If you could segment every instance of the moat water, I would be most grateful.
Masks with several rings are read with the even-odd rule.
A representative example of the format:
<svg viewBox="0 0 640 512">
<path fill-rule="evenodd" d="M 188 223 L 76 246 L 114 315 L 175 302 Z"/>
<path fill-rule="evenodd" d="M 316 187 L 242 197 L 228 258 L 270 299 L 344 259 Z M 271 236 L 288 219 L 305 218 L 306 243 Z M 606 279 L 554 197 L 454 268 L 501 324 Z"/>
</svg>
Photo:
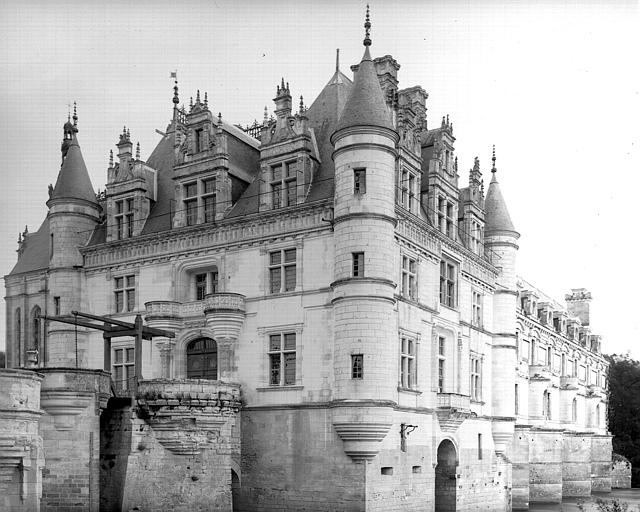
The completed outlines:
<svg viewBox="0 0 640 512">
<path fill-rule="evenodd" d="M 640 489 L 615 489 L 610 493 L 593 495 L 590 499 L 575 500 L 577 499 L 566 499 L 560 504 L 536 504 L 530 507 L 530 512 L 580 512 L 579 501 L 584 503 L 583 508 L 584 512 L 599 512 L 596 502 L 599 499 L 609 502 L 616 499 L 621 503 L 628 503 L 628 512 L 640 512 Z"/>
</svg>

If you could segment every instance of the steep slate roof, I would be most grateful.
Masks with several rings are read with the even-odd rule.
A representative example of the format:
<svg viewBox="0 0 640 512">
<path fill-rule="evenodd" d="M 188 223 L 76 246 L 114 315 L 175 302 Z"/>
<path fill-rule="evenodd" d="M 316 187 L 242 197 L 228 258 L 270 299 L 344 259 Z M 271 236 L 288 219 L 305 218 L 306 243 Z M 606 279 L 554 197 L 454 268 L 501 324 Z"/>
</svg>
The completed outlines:
<svg viewBox="0 0 640 512">
<path fill-rule="evenodd" d="M 49 265 L 49 219 L 47 216 L 36 233 L 26 234 L 24 241 L 24 252 L 19 256 L 18 261 L 9 274 L 11 275 L 38 270 L 46 269 Z"/>
<path fill-rule="evenodd" d="M 498 184 L 495 170 L 493 170 L 493 176 L 489 186 L 485 201 L 485 234 L 489 236 L 494 233 L 505 232 L 517 233 L 514 227 Z"/>
<path fill-rule="evenodd" d="M 321 160 L 319 170 L 311 186 L 307 201 L 313 201 L 332 197 L 334 192 L 334 165 L 332 157 L 333 147 L 329 138 L 335 131 L 342 112 L 353 87 L 353 82 L 338 69 L 309 108 L 305 114 L 309 119 L 309 125 L 314 130 Z"/>
<path fill-rule="evenodd" d="M 360 126 L 374 126 L 386 128 L 393 130 L 392 120 L 386 105 L 374 65 L 367 45 L 361 62 L 356 73 L 354 84 L 335 131 L 349 127 Z"/>
<path fill-rule="evenodd" d="M 82 199 L 96 204 L 95 194 L 75 133 L 69 144 L 67 153 L 65 157 L 50 199 Z"/>
</svg>

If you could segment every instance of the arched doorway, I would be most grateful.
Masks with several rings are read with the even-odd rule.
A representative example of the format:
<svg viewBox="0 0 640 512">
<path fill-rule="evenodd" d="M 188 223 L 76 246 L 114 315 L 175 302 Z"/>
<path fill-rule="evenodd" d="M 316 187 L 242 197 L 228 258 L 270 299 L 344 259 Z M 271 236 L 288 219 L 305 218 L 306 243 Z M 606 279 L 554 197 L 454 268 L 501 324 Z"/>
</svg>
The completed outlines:
<svg viewBox="0 0 640 512">
<path fill-rule="evenodd" d="M 240 495 L 240 480 L 237 473 L 231 468 L 231 479 L 232 501 L 232 511 L 236 512 L 240 511 L 239 497 Z"/>
<path fill-rule="evenodd" d="M 450 440 L 446 439 L 440 443 L 437 452 L 437 465 L 435 471 L 435 512 L 448 512 L 456 510 L 456 492 L 457 484 L 456 475 L 457 459 L 455 446 Z"/>
<path fill-rule="evenodd" d="M 187 378 L 192 379 L 204 379 L 217 380 L 217 344 L 213 339 L 207 338 L 198 338 L 189 343 L 186 350 L 187 356 Z"/>
</svg>

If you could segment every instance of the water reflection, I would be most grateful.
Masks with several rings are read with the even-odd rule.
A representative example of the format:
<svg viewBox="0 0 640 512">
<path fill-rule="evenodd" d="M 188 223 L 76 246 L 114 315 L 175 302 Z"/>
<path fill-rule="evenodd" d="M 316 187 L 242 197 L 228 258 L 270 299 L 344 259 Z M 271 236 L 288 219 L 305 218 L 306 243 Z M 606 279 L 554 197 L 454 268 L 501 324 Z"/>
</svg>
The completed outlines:
<svg viewBox="0 0 640 512">
<path fill-rule="evenodd" d="M 627 503 L 629 507 L 627 512 L 640 512 L 640 489 L 616 489 L 609 493 L 595 495 L 588 499 L 578 500 L 574 498 L 570 499 L 566 499 L 560 504 L 536 504 L 531 506 L 529 512 L 580 512 L 579 501 L 584 503 L 583 510 L 586 512 L 599 512 L 596 502 L 598 498 L 609 502 L 616 498 L 622 503 Z"/>
</svg>

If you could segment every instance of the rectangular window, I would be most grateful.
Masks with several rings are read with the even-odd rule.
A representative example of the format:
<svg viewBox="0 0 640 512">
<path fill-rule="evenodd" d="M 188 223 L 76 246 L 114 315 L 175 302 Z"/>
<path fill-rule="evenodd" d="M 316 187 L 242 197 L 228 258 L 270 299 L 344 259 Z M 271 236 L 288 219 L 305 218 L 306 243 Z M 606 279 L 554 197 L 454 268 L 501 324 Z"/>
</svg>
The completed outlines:
<svg viewBox="0 0 640 512">
<path fill-rule="evenodd" d="M 482 397 L 481 394 L 481 359 L 477 357 L 471 357 L 470 362 L 470 396 L 471 400 L 480 401 Z"/>
<path fill-rule="evenodd" d="M 478 442 L 478 460 L 482 460 L 483 456 L 482 455 L 482 434 L 480 433 L 478 433 L 478 438 L 477 436 Z"/>
<path fill-rule="evenodd" d="M 454 264 L 443 259 L 440 263 L 440 303 L 453 309 L 456 305 L 457 269 Z"/>
<path fill-rule="evenodd" d="M 515 391 L 514 398 L 515 402 L 514 407 L 515 411 L 514 411 L 516 416 L 517 415 L 519 414 L 519 393 L 518 384 L 515 384 Z"/>
<path fill-rule="evenodd" d="M 448 201 L 442 196 L 438 198 L 438 209 L 437 213 L 438 217 L 438 226 L 440 231 L 450 237 L 453 237 L 454 233 L 453 230 L 455 221 L 454 216 L 454 206 L 452 202 Z"/>
<path fill-rule="evenodd" d="M 186 221 L 186 226 L 191 226 L 197 224 L 198 210 L 197 187 L 197 182 L 192 182 L 184 185 L 184 205 Z"/>
<path fill-rule="evenodd" d="M 207 274 L 206 273 L 202 274 L 196 274 L 195 278 L 196 294 L 196 300 L 204 300 L 207 293 Z"/>
<path fill-rule="evenodd" d="M 417 281 L 416 277 L 417 267 L 417 261 L 407 256 L 402 256 L 402 272 L 401 291 L 401 295 L 412 300 L 417 300 L 417 294 L 416 285 Z"/>
<path fill-rule="evenodd" d="M 281 333 L 275 334 L 269 336 L 269 351 L 268 353 L 270 365 L 270 371 L 269 384 L 275 386 L 294 385 L 296 377 L 296 333 Z"/>
<path fill-rule="evenodd" d="M 352 273 L 353 277 L 364 277 L 364 252 L 357 252 L 352 254 Z"/>
<path fill-rule="evenodd" d="M 58 296 L 54 297 L 54 314 L 55 316 L 59 316 L 60 314 L 60 298 L 61 297 Z"/>
<path fill-rule="evenodd" d="M 417 384 L 416 380 L 416 343 L 414 339 L 403 337 L 401 339 L 401 350 L 400 373 L 400 387 L 407 389 L 415 389 Z"/>
<path fill-rule="evenodd" d="M 445 353 L 445 343 L 446 341 L 444 337 L 439 337 L 438 340 L 438 393 L 443 393 L 445 386 L 445 366 L 446 362 Z"/>
<path fill-rule="evenodd" d="M 135 375 L 135 367 L 134 348 L 119 348 L 113 350 L 113 358 L 112 369 L 115 386 L 120 391 L 133 389 L 133 382 Z"/>
<path fill-rule="evenodd" d="M 351 373 L 352 379 L 363 379 L 363 354 L 351 354 Z"/>
<path fill-rule="evenodd" d="M 284 164 L 284 171 L 283 164 L 274 165 L 271 169 L 272 178 L 271 183 L 272 204 L 274 209 L 282 207 L 291 206 L 297 204 L 297 164 L 295 161 Z"/>
<path fill-rule="evenodd" d="M 129 312 L 135 310 L 135 275 L 116 277 L 114 280 L 114 285 L 115 307 L 116 313 Z"/>
<path fill-rule="evenodd" d="M 366 191 L 366 169 L 362 168 L 354 169 L 354 194 L 364 194 Z"/>
<path fill-rule="evenodd" d="M 133 198 L 127 198 L 125 199 L 116 201 L 115 204 L 116 209 L 115 211 L 116 239 L 120 240 L 121 239 L 133 237 L 134 213 L 134 202 Z"/>
<path fill-rule="evenodd" d="M 202 187 L 203 191 L 202 196 L 202 201 L 204 213 L 204 222 L 213 222 L 215 219 L 216 199 L 215 192 L 215 179 L 208 179 L 202 181 Z"/>
<path fill-rule="evenodd" d="M 483 322 L 482 321 L 482 296 L 479 292 L 473 291 L 472 294 L 472 317 L 471 321 L 472 325 L 474 325 L 478 327 L 482 327 Z"/>
<path fill-rule="evenodd" d="M 525 363 L 529 361 L 530 347 L 530 342 L 527 340 L 523 340 L 522 347 L 521 355 L 522 359 Z"/>
<path fill-rule="evenodd" d="M 197 153 L 202 151 L 205 149 L 204 138 L 204 131 L 201 127 L 201 129 L 196 129 L 195 132 L 195 152 Z"/>
<path fill-rule="evenodd" d="M 294 291 L 296 287 L 296 248 L 292 249 L 286 249 L 270 252 L 269 259 L 270 293 L 277 293 L 289 291 Z"/>
</svg>

